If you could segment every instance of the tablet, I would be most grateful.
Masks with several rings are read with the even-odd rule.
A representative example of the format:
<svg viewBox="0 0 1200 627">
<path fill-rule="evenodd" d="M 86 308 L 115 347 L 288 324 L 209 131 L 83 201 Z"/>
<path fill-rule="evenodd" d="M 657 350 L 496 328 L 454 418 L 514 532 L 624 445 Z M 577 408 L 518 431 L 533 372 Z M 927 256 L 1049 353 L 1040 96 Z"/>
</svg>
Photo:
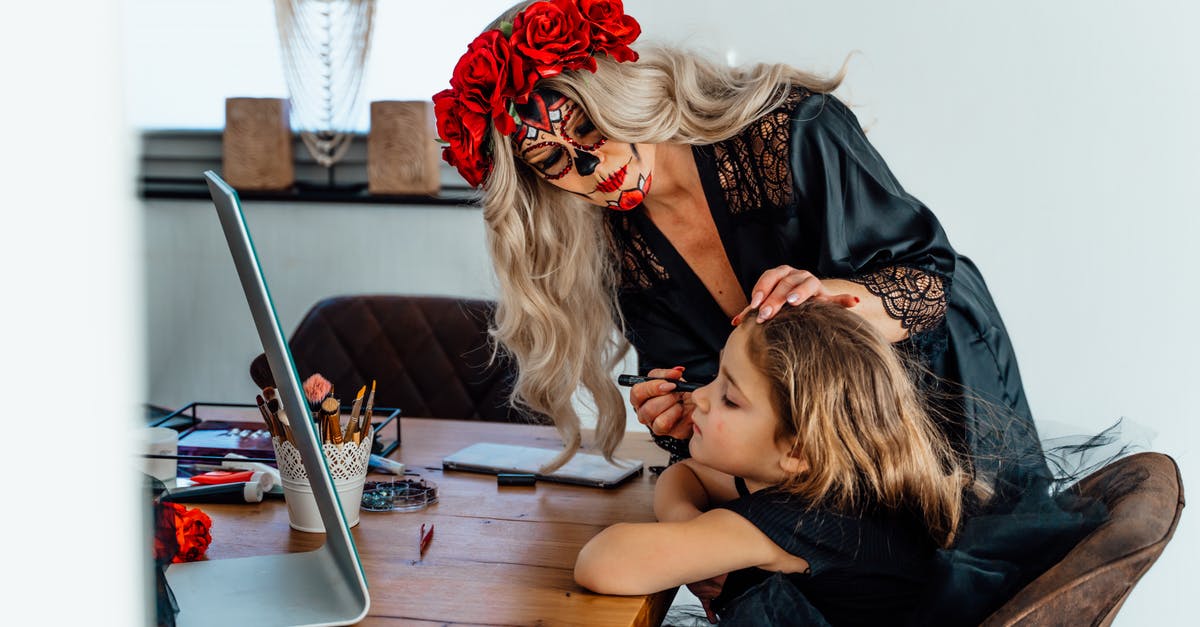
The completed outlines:
<svg viewBox="0 0 1200 627">
<path fill-rule="evenodd" d="M 534 474 L 541 480 L 608 488 L 614 487 L 633 477 L 642 474 L 643 462 L 639 460 L 614 459 L 615 465 L 604 459 L 601 455 L 578 453 L 562 467 L 549 475 L 539 474 L 539 469 L 558 455 L 560 450 L 490 443 L 478 443 L 467 447 L 443 459 L 443 469 L 493 474 L 506 473 L 521 473 Z"/>
</svg>

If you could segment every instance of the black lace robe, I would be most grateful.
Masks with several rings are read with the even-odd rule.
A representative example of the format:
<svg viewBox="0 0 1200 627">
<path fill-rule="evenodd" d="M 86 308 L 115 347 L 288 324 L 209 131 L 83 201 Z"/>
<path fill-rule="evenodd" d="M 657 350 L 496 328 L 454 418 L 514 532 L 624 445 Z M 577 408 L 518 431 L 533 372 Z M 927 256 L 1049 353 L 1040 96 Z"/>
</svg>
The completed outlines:
<svg viewBox="0 0 1200 627">
<path fill-rule="evenodd" d="M 785 104 L 729 140 L 693 149 L 708 204 L 733 270 L 746 296 L 764 270 L 783 264 L 808 270 L 819 277 L 856 280 L 882 299 L 887 311 L 911 333 L 899 346 L 936 376 L 918 375 L 954 444 L 972 457 L 978 473 L 1021 485 L 1046 476 L 1040 445 L 1024 393 L 1012 346 L 982 276 L 971 261 L 954 250 L 933 212 L 904 190 L 866 138 L 854 114 L 834 97 L 795 89 Z M 687 379 L 704 382 L 716 376 L 719 352 L 731 330 L 729 320 L 697 276 L 640 207 L 625 213 L 612 212 L 608 224 L 621 264 L 620 306 L 643 374 L 652 368 L 685 365 Z M 658 437 L 659 443 L 677 456 L 687 456 L 686 442 Z"/>
</svg>

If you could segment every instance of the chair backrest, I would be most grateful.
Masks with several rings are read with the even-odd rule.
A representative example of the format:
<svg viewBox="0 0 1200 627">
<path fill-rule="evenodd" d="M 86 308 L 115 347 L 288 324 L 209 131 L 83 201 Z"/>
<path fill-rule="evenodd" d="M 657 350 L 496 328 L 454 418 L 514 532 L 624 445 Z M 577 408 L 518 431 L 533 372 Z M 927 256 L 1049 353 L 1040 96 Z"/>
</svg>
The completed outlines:
<svg viewBox="0 0 1200 627">
<path fill-rule="evenodd" d="M 509 407 L 508 398 L 516 372 L 514 362 L 501 354 L 493 361 L 488 326 L 495 307 L 491 301 L 432 296 L 384 295 L 357 295 L 328 298 L 315 304 L 306 314 L 289 341 L 296 365 L 302 379 L 319 372 L 334 385 L 337 398 L 348 404 L 361 386 L 377 381 L 376 406 L 400 408 L 405 416 L 550 424 L 546 417 L 525 415 Z M 261 388 L 271 383 L 262 355 L 251 364 L 251 376 Z"/>
<path fill-rule="evenodd" d="M 1109 510 L 1109 519 L 1081 542 L 1058 563 L 1029 584 L 983 623 L 987 626 L 1080 624 L 1085 625 L 1109 625 L 1132 588 L 1158 557 L 1174 533 L 1184 505 L 1183 487 L 1178 467 L 1171 457 L 1157 453 L 1140 453 L 1116 461 L 1079 482 L 1072 490 L 1103 502 Z"/>
</svg>

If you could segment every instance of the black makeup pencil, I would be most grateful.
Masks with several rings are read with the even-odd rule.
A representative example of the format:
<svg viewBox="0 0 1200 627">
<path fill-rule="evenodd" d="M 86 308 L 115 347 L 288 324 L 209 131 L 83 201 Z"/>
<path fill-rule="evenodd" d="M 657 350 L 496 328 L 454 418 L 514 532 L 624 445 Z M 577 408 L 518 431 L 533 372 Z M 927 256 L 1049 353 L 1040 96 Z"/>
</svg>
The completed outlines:
<svg viewBox="0 0 1200 627">
<path fill-rule="evenodd" d="M 677 385 L 672 392 L 693 392 L 704 386 L 705 384 L 677 380 L 660 377 L 646 377 L 627 374 L 622 374 L 618 376 L 617 384 L 621 386 L 628 387 L 641 383 L 649 381 L 662 381 L 674 383 Z"/>
</svg>

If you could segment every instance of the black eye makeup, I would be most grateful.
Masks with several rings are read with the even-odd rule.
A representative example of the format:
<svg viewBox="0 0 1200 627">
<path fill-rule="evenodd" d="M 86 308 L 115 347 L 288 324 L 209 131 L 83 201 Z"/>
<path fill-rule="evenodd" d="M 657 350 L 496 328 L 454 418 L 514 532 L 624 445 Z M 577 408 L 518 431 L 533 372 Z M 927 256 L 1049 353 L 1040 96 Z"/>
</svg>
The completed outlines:
<svg viewBox="0 0 1200 627">
<path fill-rule="evenodd" d="M 589 151 L 594 151 L 606 143 L 607 139 L 595 126 L 587 115 L 577 106 L 572 106 L 565 112 L 561 126 L 563 138 L 569 143 L 579 149 Z"/>
<path fill-rule="evenodd" d="M 543 147 L 553 147 L 545 153 L 543 158 L 535 162 L 526 161 L 529 165 L 539 172 L 548 180 L 555 180 L 563 178 L 572 170 L 573 160 L 570 154 L 558 142 L 544 141 L 531 146 L 523 152 L 527 154 Z"/>
</svg>

